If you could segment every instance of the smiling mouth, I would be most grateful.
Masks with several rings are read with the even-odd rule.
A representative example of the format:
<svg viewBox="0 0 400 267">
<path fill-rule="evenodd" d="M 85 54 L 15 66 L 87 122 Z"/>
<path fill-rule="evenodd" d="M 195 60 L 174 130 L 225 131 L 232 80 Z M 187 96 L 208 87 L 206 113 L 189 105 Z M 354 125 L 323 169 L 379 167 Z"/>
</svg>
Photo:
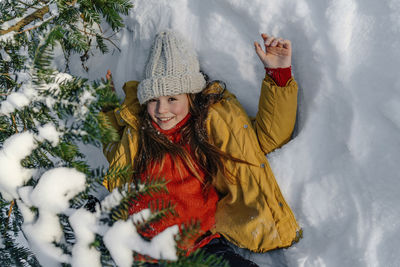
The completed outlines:
<svg viewBox="0 0 400 267">
<path fill-rule="evenodd" d="M 175 117 L 170 117 L 168 118 L 157 118 L 158 121 L 162 123 L 165 123 L 170 121 Z"/>
</svg>

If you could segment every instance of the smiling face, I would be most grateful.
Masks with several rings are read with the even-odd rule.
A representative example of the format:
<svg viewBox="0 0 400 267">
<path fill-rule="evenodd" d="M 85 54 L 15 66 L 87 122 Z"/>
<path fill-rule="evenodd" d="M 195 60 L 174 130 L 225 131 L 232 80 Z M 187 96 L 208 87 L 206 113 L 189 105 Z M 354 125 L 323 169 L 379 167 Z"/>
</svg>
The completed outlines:
<svg viewBox="0 0 400 267">
<path fill-rule="evenodd" d="M 147 102 L 147 110 L 150 116 L 154 122 L 156 122 L 159 127 L 164 130 L 168 130 L 173 128 L 176 125 L 183 119 L 184 119 L 189 112 L 189 102 L 187 94 L 179 94 L 181 95 L 169 96 L 162 96 L 152 99 Z"/>
</svg>

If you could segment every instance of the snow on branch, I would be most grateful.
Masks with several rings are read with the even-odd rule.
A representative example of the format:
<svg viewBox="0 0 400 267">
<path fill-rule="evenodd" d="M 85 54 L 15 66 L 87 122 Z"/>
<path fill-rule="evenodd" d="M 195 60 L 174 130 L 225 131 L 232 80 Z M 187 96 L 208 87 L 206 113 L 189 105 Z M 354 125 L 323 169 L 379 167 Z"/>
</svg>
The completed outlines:
<svg viewBox="0 0 400 267">
<path fill-rule="evenodd" d="M 69 201 L 79 193 L 85 189 L 85 183 L 86 179 L 84 174 L 74 169 L 70 168 L 61 167 L 55 168 L 45 172 L 41 177 L 36 187 L 32 189 L 28 187 L 21 189 L 26 192 L 24 196 L 25 201 L 24 204 L 38 209 L 38 219 L 29 221 L 31 217 L 28 213 L 29 218 L 24 218 L 24 222 L 22 227 L 25 235 L 32 246 L 33 250 L 41 262 L 51 261 L 60 262 L 70 262 L 70 257 L 63 253 L 62 249 L 56 246 L 54 242 L 58 244 L 63 236 L 63 231 L 59 219 L 58 214 L 63 214 L 68 212 L 70 206 Z"/>
<path fill-rule="evenodd" d="M 168 228 L 156 236 L 150 241 L 143 240 L 138 233 L 133 223 L 139 217 L 144 216 L 144 219 L 148 218 L 150 214 L 148 210 L 144 210 L 139 213 L 132 216 L 126 221 L 119 220 L 104 234 L 104 241 L 117 265 L 123 267 L 130 267 L 133 263 L 132 250 L 138 253 L 149 256 L 156 259 L 177 260 L 176 250 L 174 236 L 178 234 L 179 229 L 177 225 Z"/>
<path fill-rule="evenodd" d="M 22 167 L 20 161 L 31 154 L 32 150 L 36 148 L 36 142 L 35 144 L 34 134 L 27 132 L 26 132 L 13 135 L 5 141 L 3 147 L 0 151 L 0 192 L 3 197 L 4 198 L 10 201 L 14 199 L 18 198 L 17 189 L 29 180 L 33 174 L 35 170 Z"/>
<path fill-rule="evenodd" d="M 57 4 L 53 3 L 40 7 L 34 7 L 28 8 L 25 14 L 27 15 L 20 19 L 14 19 L 10 21 L 3 23 L 0 27 L 5 29 L 0 29 L 0 40 L 6 40 L 11 38 L 15 34 L 19 34 L 28 31 L 32 30 L 39 27 L 44 23 L 50 21 L 58 16 L 58 9 Z M 40 20 L 40 22 L 37 21 Z"/>
<path fill-rule="evenodd" d="M 9 200 L 16 199 L 24 220 L 22 228 L 24 234 L 39 261 L 53 264 L 64 263 L 70 263 L 74 266 L 100 266 L 100 254 L 95 248 L 90 246 L 95 240 L 95 233 L 102 235 L 106 246 L 115 262 L 120 266 L 131 266 L 133 262 L 132 251 L 158 259 L 177 260 L 177 254 L 174 237 L 178 234 L 178 226 L 169 227 L 150 241 L 144 240 L 137 232 L 135 224 L 145 220 L 151 216 L 150 210 L 144 210 L 137 214 L 132 215 L 127 221 L 117 221 L 110 227 L 101 222 L 102 213 L 107 213 L 122 200 L 122 195 L 117 190 L 102 201 L 102 210 L 98 205 L 95 214 L 83 209 L 74 210 L 70 208 L 70 200 L 86 189 L 86 178 L 84 174 L 72 168 L 61 167 L 48 170 L 41 177 L 35 187 L 24 185 L 31 177 L 36 170 L 23 168 L 20 163 L 22 159 L 28 156 L 37 146 L 36 139 L 47 140 L 57 144 L 60 135 L 53 125 L 49 124 L 39 128 L 39 136 L 29 132 L 25 132 L 13 135 L 4 142 L 3 148 L 0 152 L 0 168 L 5 171 L 0 172 L 0 194 Z M 67 254 L 56 244 L 60 243 L 63 237 L 63 231 L 58 214 L 70 215 L 69 221 L 74 231 L 76 242 L 72 249 L 72 257 Z M 37 214 L 31 210 L 37 208 Z"/>
</svg>

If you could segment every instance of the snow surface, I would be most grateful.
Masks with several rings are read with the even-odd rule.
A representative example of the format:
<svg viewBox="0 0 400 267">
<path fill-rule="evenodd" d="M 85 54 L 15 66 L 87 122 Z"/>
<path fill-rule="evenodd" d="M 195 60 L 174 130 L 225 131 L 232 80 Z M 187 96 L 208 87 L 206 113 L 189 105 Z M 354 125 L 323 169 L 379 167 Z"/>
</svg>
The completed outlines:
<svg viewBox="0 0 400 267">
<path fill-rule="evenodd" d="M 304 231 L 304 237 L 299 243 L 284 251 L 290 266 L 400 266 L 400 222 L 400 197 L 398 193 L 400 186 L 400 175 L 398 169 L 400 157 L 400 77 L 397 72 L 400 59 L 400 0 L 377 1 L 369 0 L 286 0 L 276 1 L 256 0 L 252 1 L 240 0 L 173 0 L 142 0 L 133 2 L 135 7 L 125 21 L 127 27 L 115 37 L 122 52 L 116 50 L 105 56 L 93 55 L 89 61 L 90 73 L 84 73 L 78 64 L 72 66 L 75 73 L 95 79 L 105 75 L 108 68 L 112 71 L 118 93 L 123 96 L 121 86 L 125 81 L 142 78 L 145 64 L 152 39 L 157 32 L 166 28 L 176 29 L 185 35 L 196 48 L 202 69 L 213 78 L 225 81 L 229 89 L 235 93 L 250 115 L 255 115 L 264 70 L 253 49 L 253 40 L 261 41 L 259 34 L 263 32 L 290 39 L 293 45 L 293 74 L 299 85 L 299 101 L 298 118 L 293 140 L 281 149 L 268 155 L 279 184 Z M 87 151 L 99 164 L 105 162 L 95 151 Z M 253 259 L 263 266 L 263 255 L 252 255 Z"/>
</svg>

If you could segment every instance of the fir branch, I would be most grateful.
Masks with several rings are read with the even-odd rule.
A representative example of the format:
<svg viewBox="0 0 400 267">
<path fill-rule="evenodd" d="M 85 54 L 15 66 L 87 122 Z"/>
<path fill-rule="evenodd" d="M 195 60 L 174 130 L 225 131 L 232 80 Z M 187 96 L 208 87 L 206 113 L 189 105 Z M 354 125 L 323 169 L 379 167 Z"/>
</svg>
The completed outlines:
<svg viewBox="0 0 400 267">
<path fill-rule="evenodd" d="M 123 21 L 119 14 L 127 15 L 129 10 L 129 9 L 133 7 L 129 0 L 117 0 L 113 1 L 82 1 L 80 8 L 85 21 L 91 25 L 94 23 L 100 23 L 98 14 L 101 14 L 114 31 L 124 26 Z"/>
<path fill-rule="evenodd" d="M 168 216 L 178 216 L 178 215 L 175 210 L 175 205 L 173 204 L 169 201 L 160 200 L 156 200 L 155 203 L 150 203 L 150 207 L 149 207 L 152 212 L 152 213 L 149 218 L 148 217 L 144 224 L 142 224 L 138 225 L 139 228 L 143 227 L 143 225 L 145 229 L 150 223 L 153 223 L 159 221 Z"/>
<path fill-rule="evenodd" d="M 73 161 L 70 165 L 72 167 L 83 173 L 87 174 L 90 173 L 90 168 L 86 161 L 82 160 L 75 160 L 77 161 Z"/>
<path fill-rule="evenodd" d="M 61 214 L 59 215 L 58 215 L 61 227 L 62 227 L 64 235 L 65 241 L 66 241 L 68 245 L 73 245 L 76 241 L 75 237 L 74 232 L 69 222 L 68 217 L 68 216 Z"/>
<path fill-rule="evenodd" d="M 73 161 L 78 154 L 79 149 L 78 148 L 76 145 L 69 142 L 62 142 L 56 147 L 55 151 L 56 153 L 54 154 L 58 156 L 62 159 L 67 162 L 69 162 Z"/>
<path fill-rule="evenodd" d="M 102 266 L 104 266 L 108 267 L 108 266 L 112 267 L 116 266 L 114 261 L 113 261 L 111 256 L 103 241 L 102 237 L 100 235 L 96 234 L 95 237 L 95 241 L 89 246 L 94 247 L 101 253 L 101 262 Z"/>
<path fill-rule="evenodd" d="M 194 220 L 190 222 L 182 225 L 181 224 L 180 234 L 176 236 L 175 240 L 177 243 L 178 251 L 178 255 L 182 255 L 182 256 L 187 254 L 187 252 L 179 248 L 183 247 L 187 247 L 187 245 L 193 238 L 198 237 L 202 234 L 204 234 L 204 232 L 199 234 L 200 231 L 201 233 L 201 228 L 200 223 L 198 220 Z"/>
<path fill-rule="evenodd" d="M 3 73 L 5 74 L 0 74 L 3 76 L 7 79 L 11 81 L 14 81 L 8 76 L 10 75 Z"/>
<path fill-rule="evenodd" d="M 49 18 L 44 21 L 40 24 L 34 26 L 30 28 L 25 29 L 21 31 L 16 32 L 16 34 L 20 34 L 28 31 L 31 31 L 42 26 L 43 24 L 52 20 L 56 17 L 54 16 L 53 16 Z"/>
<path fill-rule="evenodd" d="M 162 264 L 163 266 L 170 267 L 174 266 L 175 267 L 179 266 L 180 267 L 184 267 L 188 266 L 195 267 L 206 267 L 210 266 L 217 267 L 229 267 L 229 264 L 224 259 L 213 254 L 206 254 L 204 251 L 198 250 L 187 257 L 185 256 L 180 256 L 177 262 L 167 262 L 163 261 Z"/>
<path fill-rule="evenodd" d="M 44 72 L 42 71 L 48 70 L 47 74 L 50 74 L 55 71 L 47 69 L 51 66 L 51 62 L 53 59 L 52 47 L 54 46 L 56 41 L 62 39 L 63 37 L 62 30 L 61 26 L 56 26 L 49 32 L 45 38 L 45 40 L 42 44 L 38 46 L 35 52 L 34 61 L 34 66 L 38 71 L 34 74 L 35 76 L 39 75 Z"/>
<path fill-rule="evenodd" d="M 17 126 L 16 120 L 14 114 L 11 115 L 11 116 L 13 124 L 15 131 L 15 133 L 19 133 Z"/>
<path fill-rule="evenodd" d="M 148 195 L 152 197 L 153 197 L 153 193 L 168 193 L 167 187 L 166 186 L 168 182 L 166 181 L 161 177 L 151 177 L 153 178 L 147 177 L 147 179 L 146 184 L 140 185 L 139 183 L 139 192 L 142 194 Z"/>
<path fill-rule="evenodd" d="M 97 118 L 100 134 L 100 139 L 103 144 L 105 144 L 119 141 L 120 139 L 119 133 L 117 131 L 112 125 L 108 117 L 103 113 L 98 113 Z"/>
<path fill-rule="evenodd" d="M 16 244 L 17 243 L 14 239 L 7 235 L 5 239 L 5 248 L 0 248 L 0 261 L 2 264 L 2 266 L 41 266 L 33 253 L 29 249 Z"/>
<path fill-rule="evenodd" d="M 15 1 L 23 5 L 28 8 L 33 8 L 38 10 L 40 8 L 35 7 L 33 4 L 31 5 L 24 2 L 20 0 Z"/>
<path fill-rule="evenodd" d="M 140 184 L 136 186 L 125 184 L 119 187 L 118 190 L 123 191 L 123 197 L 120 202 L 119 205 L 113 208 L 110 213 L 110 217 L 113 221 L 120 220 L 127 220 L 130 216 L 129 212 L 130 206 L 135 205 L 135 201 L 146 195 L 153 196 L 154 193 L 167 193 L 166 182 L 161 179 L 156 179 L 150 183 L 146 184 Z M 146 222 L 154 222 L 163 218 L 169 214 L 175 215 L 174 206 L 169 202 L 161 201 L 155 204 L 155 206 L 150 207 L 153 213 L 150 217 Z"/>
<path fill-rule="evenodd" d="M 16 24 L 5 30 L 0 30 L 0 35 L 3 35 L 13 31 L 18 33 L 24 27 L 32 22 L 37 19 L 43 20 L 44 15 L 48 13 L 50 11 L 48 6 L 45 6 L 37 10 L 33 13 L 27 16 L 18 22 Z"/>
<path fill-rule="evenodd" d="M 6 224 L 7 226 L 9 223 L 9 222 L 13 208 L 14 204 L 15 206 L 15 202 L 13 199 L 10 204 L 9 210 L 7 216 L 8 214 Z"/>
<path fill-rule="evenodd" d="M 104 176 L 104 180 L 105 180 L 112 183 L 116 183 L 117 180 L 120 180 L 120 184 L 123 185 L 129 182 L 130 177 L 131 173 L 132 175 L 131 166 L 127 165 L 125 166 L 115 165 L 113 166 L 107 170 L 107 172 Z"/>
<path fill-rule="evenodd" d="M 101 39 L 100 41 L 101 43 L 103 39 L 108 41 L 109 42 L 120 52 L 121 52 L 121 49 L 115 44 L 111 38 L 114 34 L 108 37 L 103 36 L 97 33 L 93 33 L 87 32 L 84 30 L 79 29 L 77 30 L 81 32 L 85 35 L 92 36 L 92 37 L 96 37 L 96 39 L 98 46 L 104 48 L 102 49 L 107 49 L 107 50 L 104 50 L 104 52 L 100 49 L 102 52 L 103 53 L 108 53 L 108 48 L 104 45 L 104 43 L 100 44 L 99 41 L 99 39 Z"/>
</svg>

